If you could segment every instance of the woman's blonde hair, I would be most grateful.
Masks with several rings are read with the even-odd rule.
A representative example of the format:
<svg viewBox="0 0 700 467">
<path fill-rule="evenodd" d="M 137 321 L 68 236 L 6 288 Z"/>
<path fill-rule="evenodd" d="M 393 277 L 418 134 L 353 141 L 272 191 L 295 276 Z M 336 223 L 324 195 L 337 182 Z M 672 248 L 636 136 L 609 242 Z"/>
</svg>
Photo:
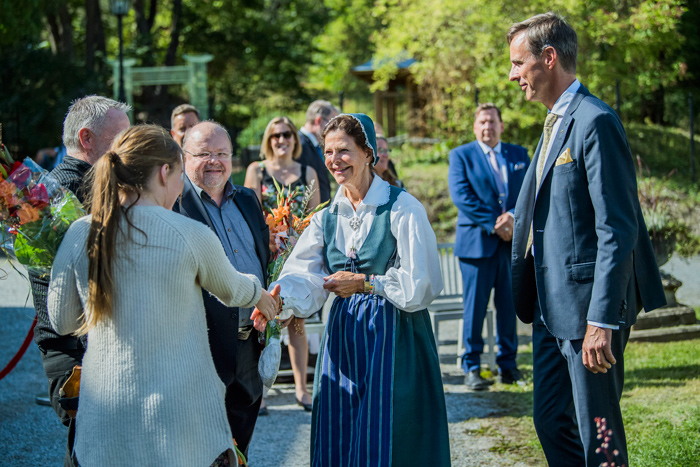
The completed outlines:
<svg viewBox="0 0 700 467">
<path fill-rule="evenodd" d="M 120 197 L 135 193 L 137 202 L 152 176 L 159 168 L 167 164 L 173 169 L 180 167 L 182 160 L 181 148 L 164 128 L 156 125 L 138 125 L 129 128 L 117 135 L 109 151 L 97 161 L 93 168 L 90 199 L 92 219 L 87 242 L 88 268 L 88 297 L 86 308 L 91 309 L 91 314 L 85 316 L 85 322 L 75 333 L 79 335 L 85 334 L 99 322 L 112 316 L 115 280 L 113 266 L 116 249 L 117 237 L 120 232 L 120 222 L 123 215 L 129 227 L 134 227 L 128 216 L 129 207 L 122 207 Z M 129 231 L 126 238 L 130 238 Z"/>
<path fill-rule="evenodd" d="M 280 116 L 274 118 L 270 121 L 265 129 L 261 145 L 261 158 L 268 160 L 273 159 L 274 155 L 271 144 L 271 137 L 272 129 L 275 124 L 286 124 L 292 133 L 295 144 L 293 155 L 294 161 L 300 157 L 302 150 L 301 143 L 295 126 L 289 118 L 285 116 Z"/>
</svg>

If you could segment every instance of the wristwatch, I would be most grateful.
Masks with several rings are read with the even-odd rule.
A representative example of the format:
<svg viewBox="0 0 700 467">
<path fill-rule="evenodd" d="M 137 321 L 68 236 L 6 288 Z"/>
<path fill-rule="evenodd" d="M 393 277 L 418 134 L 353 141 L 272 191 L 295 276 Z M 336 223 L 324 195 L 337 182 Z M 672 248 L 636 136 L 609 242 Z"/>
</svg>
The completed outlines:
<svg viewBox="0 0 700 467">
<path fill-rule="evenodd" d="M 372 289 L 371 285 L 370 276 L 366 274 L 364 280 L 364 293 L 370 293 Z"/>
</svg>

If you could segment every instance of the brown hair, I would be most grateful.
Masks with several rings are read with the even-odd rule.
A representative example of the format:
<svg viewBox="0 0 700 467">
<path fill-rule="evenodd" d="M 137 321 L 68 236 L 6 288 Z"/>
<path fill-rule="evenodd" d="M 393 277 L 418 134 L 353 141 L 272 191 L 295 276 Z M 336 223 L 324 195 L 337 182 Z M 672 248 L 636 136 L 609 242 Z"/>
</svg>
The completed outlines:
<svg viewBox="0 0 700 467">
<path fill-rule="evenodd" d="M 328 134 L 334 131 L 342 131 L 352 138 L 357 146 L 365 152 L 370 160 L 370 162 L 374 162 L 374 157 L 373 150 L 367 146 L 365 133 L 361 124 L 355 117 L 345 114 L 341 114 L 330 121 L 323 130 L 321 136 L 324 141 L 320 143 L 325 145 L 325 139 Z M 373 164 L 371 169 L 374 169 Z"/>
<path fill-rule="evenodd" d="M 474 113 L 475 119 L 478 119 L 479 114 L 483 111 L 494 109 L 496 110 L 499 119 L 502 123 L 501 111 L 500 110 L 495 104 L 491 103 L 483 103 L 478 105 Z"/>
<path fill-rule="evenodd" d="M 536 15 L 521 22 L 513 24 L 507 34 L 508 45 L 519 34 L 524 31 L 528 42 L 528 50 L 534 57 L 539 58 L 547 47 L 552 47 L 556 50 L 563 69 L 571 73 L 575 73 L 578 47 L 577 34 L 561 15 L 551 12 Z"/>
<path fill-rule="evenodd" d="M 177 116 L 188 113 L 192 113 L 196 114 L 198 121 L 200 118 L 200 114 L 196 107 L 190 104 L 182 104 L 173 109 L 171 116 L 171 127 L 175 126 L 174 125 L 174 120 Z"/>
<path fill-rule="evenodd" d="M 293 155 L 294 161 L 300 157 L 302 150 L 301 144 L 296 127 L 288 117 L 284 116 L 280 116 L 272 119 L 268 124 L 264 132 L 261 147 L 261 156 L 268 160 L 272 159 L 274 155 L 271 145 L 271 135 L 272 129 L 275 124 L 286 124 L 292 133 L 295 144 Z"/>
<path fill-rule="evenodd" d="M 128 194 L 136 194 L 138 200 L 156 170 L 167 163 L 172 168 L 178 167 L 182 162 L 181 148 L 172 138 L 167 130 L 157 125 L 138 125 L 129 128 L 117 135 L 109 151 L 97 161 L 93 169 L 93 185 L 90 197 L 92 220 L 87 242 L 88 268 L 88 299 L 86 307 L 92 310 L 90 316 L 86 315 L 84 324 L 75 333 L 79 335 L 85 334 L 99 322 L 112 316 L 114 286 L 113 263 L 122 215 L 126 219 L 129 228 L 134 227 L 129 220 L 128 212 L 130 208 L 121 206 L 121 197 Z"/>
</svg>

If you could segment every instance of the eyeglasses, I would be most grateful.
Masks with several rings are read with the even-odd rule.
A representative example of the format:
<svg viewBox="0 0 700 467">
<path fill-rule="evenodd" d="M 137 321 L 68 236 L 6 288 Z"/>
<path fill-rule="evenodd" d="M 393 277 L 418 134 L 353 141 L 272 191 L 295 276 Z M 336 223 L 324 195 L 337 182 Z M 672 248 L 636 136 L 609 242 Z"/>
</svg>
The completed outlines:
<svg viewBox="0 0 700 467">
<path fill-rule="evenodd" d="M 201 159 L 207 159 L 214 158 L 220 160 L 225 160 L 231 158 L 232 154 L 228 153 L 218 153 L 204 152 L 195 154 L 185 150 L 183 151 L 187 153 L 196 158 Z"/>
<path fill-rule="evenodd" d="M 283 131 L 285 132 L 275 133 L 271 134 L 270 137 L 272 139 L 278 139 L 282 138 L 287 139 L 291 139 L 293 136 L 293 132 L 289 131 Z"/>
<path fill-rule="evenodd" d="M 386 155 L 390 154 L 391 150 L 387 148 L 388 149 L 382 148 L 378 148 L 377 152 L 380 154 L 385 155 Z"/>
</svg>

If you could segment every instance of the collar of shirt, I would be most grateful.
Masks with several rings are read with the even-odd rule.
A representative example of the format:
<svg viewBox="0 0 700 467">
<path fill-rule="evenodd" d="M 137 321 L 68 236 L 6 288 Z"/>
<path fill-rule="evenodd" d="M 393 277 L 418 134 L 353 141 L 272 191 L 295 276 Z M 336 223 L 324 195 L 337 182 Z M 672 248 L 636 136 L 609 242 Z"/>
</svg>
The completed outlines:
<svg viewBox="0 0 700 467">
<path fill-rule="evenodd" d="M 302 133 L 310 139 L 312 143 L 315 147 L 320 147 L 320 145 L 315 135 L 310 132 L 303 126 L 300 128 L 300 132 Z"/>
<path fill-rule="evenodd" d="M 501 152 L 501 144 L 500 140 L 494 148 L 493 148 L 482 142 L 477 140 L 477 142 L 483 151 L 486 155 L 489 155 L 489 152 L 493 149 L 496 154 L 500 154 Z"/>
<path fill-rule="evenodd" d="M 224 190 L 224 198 L 230 198 L 232 199 L 235 195 L 237 190 L 235 186 L 234 187 L 230 180 L 226 182 Z M 208 193 L 207 193 L 200 187 L 194 183 L 187 177 L 188 180 L 192 185 L 195 191 L 200 198 L 204 200 L 205 199 L 212 200 Z M 203 196 L 206 195 L 206 198 Z"/>
<path fill-rule="evenodd" d="M 390 185 L 375 174 L 373 180 L 367 193 L 356 209 L 358 213 L 365 209 L 362 207 L 377 207 L 389 202 L 390 190 Z M 344 187 L 342 187 L 337 192 L 330 207 L 330 212 L 353 216 L 355 211 L 350 200 L 346 197 Z"/>
<path fill-rule="evenodd" d="M 555 139 L 555 136 L 558 132 L 560 126 L 564 116 L 568 108 L 579 88 L 581 84 L 576 78 L 573 83 L 565 90 L 555 103 L 550 112 L 560 116 L 554 124 L 552 131 L 553 136 L 550 140 L 545 153 L 548 157 Z"/>
<path fill-rule="evenodd" d="M 568 108 L 574 97 L 581 85 L 582 84 L 576 78 L 573 83 L 565 90 L 555 103 L 550 111 L 560 116 L 564 116 Z M 557 123 L 558 122 L 562 119 L 558 119 Z"/>
</svg>

